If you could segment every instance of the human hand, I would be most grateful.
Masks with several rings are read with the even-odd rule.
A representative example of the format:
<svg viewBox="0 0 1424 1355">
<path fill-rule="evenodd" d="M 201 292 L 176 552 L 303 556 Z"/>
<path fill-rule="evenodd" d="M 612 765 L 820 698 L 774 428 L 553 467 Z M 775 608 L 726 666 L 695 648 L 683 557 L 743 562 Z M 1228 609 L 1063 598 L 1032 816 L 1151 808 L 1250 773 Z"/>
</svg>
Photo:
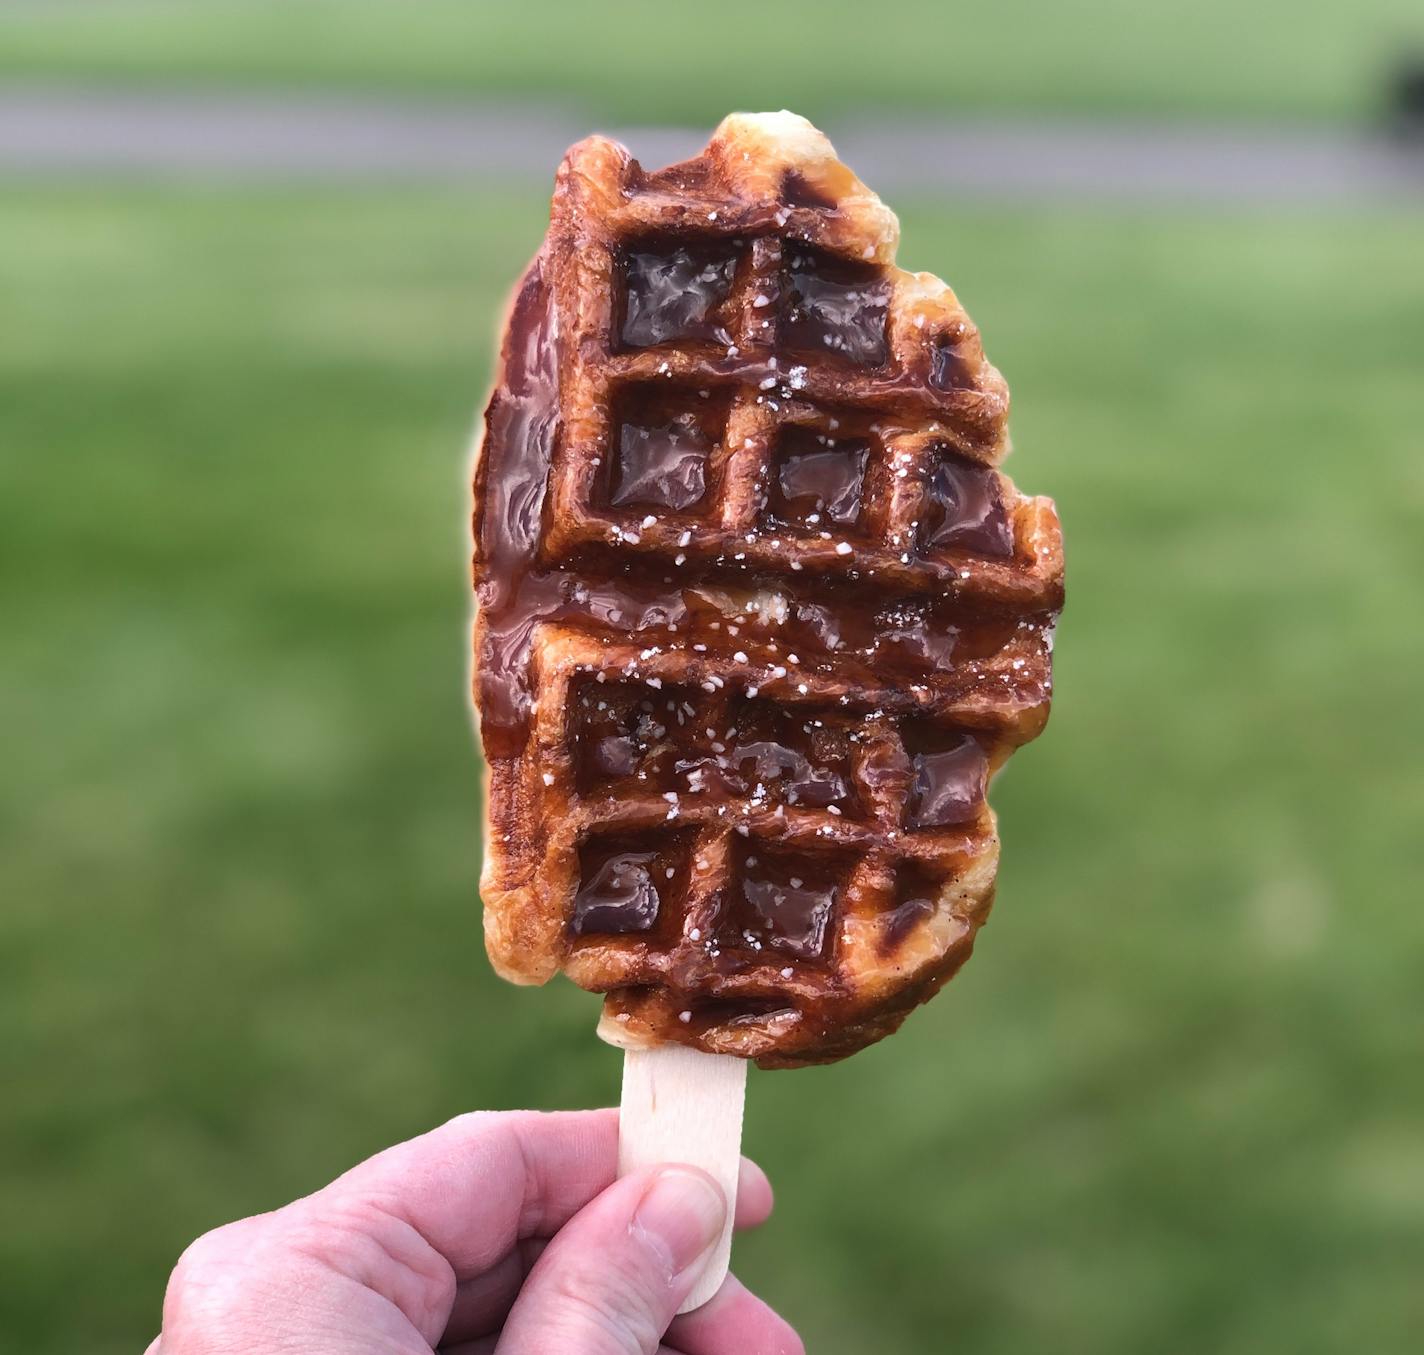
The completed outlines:
<svg viewBox="0 0 1424 1355">
<path fill-rule="evenodd" d="M 617 1112 L 605 1110 L 573 1113 L 477 1112 L 378 1154 L 314 1194 L 268 1214 L 231 1223 L 201 1237 L 184 1252 L 167 1285 L 162 1332 L 145 1355 L 432 1355 L 744 1355 L 804 1355 L 791 1327 L 730 1276 L 708 1305 L 681 1317 L 673 1317 L 703 1268 L 725 1218 L 725 1198 L 711 1178 L 691 1167 L 656 1167 L 616 1181 Z M 761 1170 L 744 1159 L 736 1205 L 737 1227 L 758 1226 L 772 1211 L 771 1189 Z"/>
</svg>

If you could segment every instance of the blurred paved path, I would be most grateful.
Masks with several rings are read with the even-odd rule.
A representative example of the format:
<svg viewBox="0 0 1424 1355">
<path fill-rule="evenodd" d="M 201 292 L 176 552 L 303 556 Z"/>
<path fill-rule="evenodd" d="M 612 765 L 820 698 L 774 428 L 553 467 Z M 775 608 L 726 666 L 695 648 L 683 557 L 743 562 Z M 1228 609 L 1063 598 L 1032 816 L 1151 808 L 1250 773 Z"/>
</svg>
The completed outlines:
<svg viewBox="0 0 1424 1355">
<path fill-rule="evenodd" d="M 589 128 L 576 114 L 535 107 L 416 102 L 262 93 L 103 92 L 23 85 L 0 87 L 0 173 L 109 175 L 226 180 L 473 180 L 489 176 L 547 184 L 561 152 Z M 1401 200 L 1424 202 L 1424 152 L 1355 129 L 1134 126 L 1118 123 L 964 120 L 946 123 L 868 118 L 828 131 L 846 160 L 883 192 L 926 192 L 980 197 L 1296 203 L 1314 205 Z M 706 132 L 671 128 L 607 128 L 649 164 L 665 163 L 697 150 Z"/>
</svg>

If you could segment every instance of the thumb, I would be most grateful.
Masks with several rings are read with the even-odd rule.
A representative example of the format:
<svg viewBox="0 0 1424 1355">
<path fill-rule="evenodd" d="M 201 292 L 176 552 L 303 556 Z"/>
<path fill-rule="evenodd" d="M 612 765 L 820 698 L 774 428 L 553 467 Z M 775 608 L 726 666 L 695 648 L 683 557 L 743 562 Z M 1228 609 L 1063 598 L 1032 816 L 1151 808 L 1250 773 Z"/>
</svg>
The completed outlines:
<svg viewBox="0 0 1424 1355">
<path fill-rule="evenodd" d="M 632 1175 L 607 1188 L 559 1231 L 531 1271 L 509 1315 L 496 1349 L 498 1355 L 550 1355 L 577 1350 L 582 1355 L 655 1355 L 662 1336 L 706 1264 L 723 1228 L 727 1206 L 721 1190 L 709 1175 L 689 1166 L 665 1166 Z"/>
</svg>

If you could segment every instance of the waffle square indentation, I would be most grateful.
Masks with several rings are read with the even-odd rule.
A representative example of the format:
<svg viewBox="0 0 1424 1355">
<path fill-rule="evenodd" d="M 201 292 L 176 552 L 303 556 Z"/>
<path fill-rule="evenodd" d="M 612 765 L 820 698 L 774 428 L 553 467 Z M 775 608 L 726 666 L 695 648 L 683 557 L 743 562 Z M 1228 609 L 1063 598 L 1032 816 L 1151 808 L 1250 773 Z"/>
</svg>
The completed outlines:
<svg viewBox="0 0 1424 1355">
<path fill-rule="evenodd" d="M 860 517 L 866 473 L 871 453 L 871 441 L 863 437 L 843 437 L 794 424 L 782 427 L 774 452 L 767 501 L 768 516 L 771 522 L 813 528 L 852 528 Z"/>
<path fill-rule="evenodd" d="M 726 345 L 730 340 L 723 311 L 730 297 L 739 255 L 738 247 L 726 241 L 691 242 L 655 239 L 636 241 L 623 251 L 616 271 L 622 288 L 617 327 L 620 346 L 626 349 L 648 348 L 681 340 L 702 340 Z"/>
<path fill-rule="evenodd" d="M 847 260 L 793 243 L 787 249 L 782 278 L 781 345 L 787 352 L 842 358 L 860 367 L 879 368 L 888 360 L 887 319 L 892 287 L 878 267 Z"/>
<path fill-rule="evenodd" d="M 653 382 L 636 384 L 624 389 L 617 400 L 608 481 L 608 502 L 614 508 L 662 510 L 678 513 L 692 512 L 704 501 L 709 485 L 709 461 L 722 435 L 725 424 L 727 402 L 725 396 L 706 388 L 694 389 Z"/>
<path fill-rule="evenodd" d="M 736 852 L 727 910 L 720 933 L 722 948 L 779 952 L 804 960 L 823 959 L 833 940 L 833 925 L 849 871 L 849 861 L 826 850 L 798 851 L 751 839 L 742 842 Z"/>
<path fill-rule="evenodd" d="M 987 777 L 987 756 L 979 740 L 966 731 L 908 723 L 901 730 L 911 766 L 911 778 L 905 806 L 904 827 L 913 830 L 941 828 L 966 824 L 977 819 L 983 807 Z"/>
<path fill-rule="evenodd" d="M 959 456 L 945 448 L 937 448 L 928 474 L 925 505 L 920 518 L 918 546 L 921 552 L 954 551 L 995 558 L 1007 558 L 1013 554 L 1014 541 L 997 472 L 987 467 Z"/>
<path fill-rule="evenodd" d="M 686 834 L 673 831 L 646 830 L 588 838 L 579 847 L 579 880 L 567 925 L 572 936 L 615 935 L 652 932 L 662 917 L 675 915 L 686 892 L 688 847 Z"/>
</svg>

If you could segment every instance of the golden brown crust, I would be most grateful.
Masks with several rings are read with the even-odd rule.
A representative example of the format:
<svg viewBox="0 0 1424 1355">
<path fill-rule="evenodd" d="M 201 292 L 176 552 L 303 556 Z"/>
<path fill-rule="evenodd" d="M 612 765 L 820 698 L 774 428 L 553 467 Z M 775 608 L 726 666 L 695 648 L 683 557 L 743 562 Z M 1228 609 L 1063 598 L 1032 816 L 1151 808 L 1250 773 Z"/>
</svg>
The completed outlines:
<svg viewBox="0 0 1424 1355">
<path fill-rule="evenodd" d="M 840 1058 L 889 1033 L 965 962 L 992 900 L 999 841 L 982 783 L 1047 720 L 1053 623 L 1062 599 L 1062 539 L 1051 501 L 1024 497 L 995 468 L 1007 451 L 1008 391 L 952 291 L 936 278 L 895 268 L 898 222 L 807 122 L 788 114 L 730 116 L 699 158 L 650 174 L 605 137 L 575 145 L 559 170 L 547 240 L 516 293 L 475 469 L 476 695 L 489 768 L 483 890 L 487 947 L 499 974 L 540 984 L 559 971 L 607 997 L 599 1034 L 622 1046 L 673 1040 L 782 1067 Z"/>
</svg>

